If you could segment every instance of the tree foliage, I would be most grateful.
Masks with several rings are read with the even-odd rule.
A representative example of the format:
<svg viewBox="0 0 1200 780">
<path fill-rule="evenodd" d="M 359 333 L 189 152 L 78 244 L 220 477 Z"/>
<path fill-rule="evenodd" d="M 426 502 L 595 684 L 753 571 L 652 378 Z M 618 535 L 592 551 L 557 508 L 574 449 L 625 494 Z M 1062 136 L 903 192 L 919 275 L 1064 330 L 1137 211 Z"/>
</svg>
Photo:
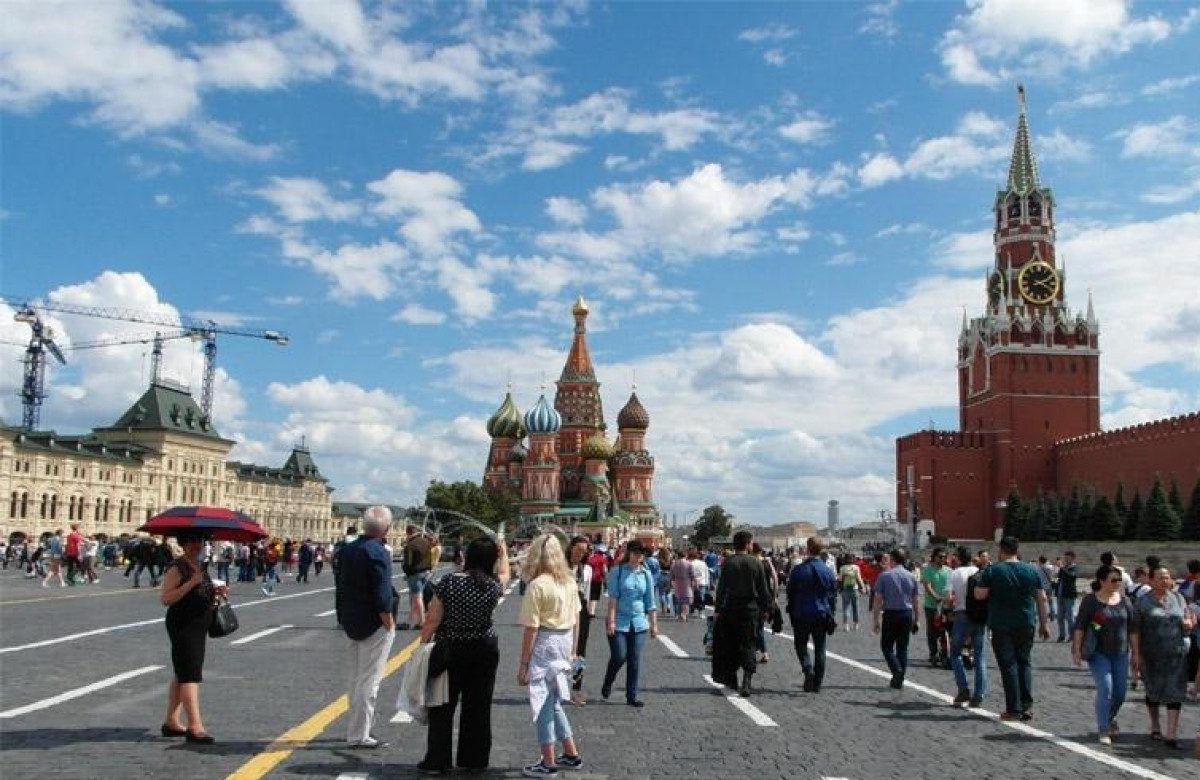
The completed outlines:
<svg viewBox="0 0 1200 780">
<path fill-rule="evenodd" d="M 1129 540 L 1138 539 L 1141 532 L 1141 520 L 1143 512 L 1143 503 L 1140 492 L 1135 490 L 1134 496 L 1130 503 L 1129 508 L 1125 516 L 1124 529 L 1124 538 Z"/>
<path fill-rule="evenodd" d="M 1025 537 L 1029 509 L 1017 488 L 1013 485 L 1006 500 L 1004 519 L 1004 535 L 1020 538 Z"/>
<path fill-rule="evenodd" d="M 1200 541 L 1200 476 L 1198 476 L 1193 488 L 1189 505 L 1182 522 L 1181 538 L 1190 541 Z"/>
<path fill-rule="evenodd" d="M 506 535 L 514 532 L 518 518 L 516 508 L 509 497 L 497 491 L 489 490 L 470 480 L 451 483 L 433 479 L 426 490 L 425 505 L 433 509 L 446 509 L 471 517 L 494 529 L 501 523 L 505 524 Z M 460 532 L 468 539 L 481 534 L 480 530 L 468 524 L 461 524 L 461 532 L 455 524 L 458 519 L 449 515 L 440 521 L 456 533 Z"/>
<path fill-rule="evenodd" d="M 698 546 L 705 546 L 710 538 L 715 537 L 729 536 L 732 530 L 732 525 L 734 517 L 718 504 L 714 504 L 705 508 L 700 517 L 693 525 L 692 541 Z"/>
<path fill-rule="evenodd" d="M 1094 507 L 1092 524 L 1093 532 L 1090 537 L 1095 540 L 1120 540 L 1124 532 L 1124 526 L 1113 504 L 1107 497 L 1102 495 L 1097 499 Z"/>
<path fill-rule="evenodd" d="M 1156 479 L 1146 503 L 1142 521 L 1140 538 L 1144 538 L 1156 540 L 1172 540 L 1180 538 L 1181 519 L 1171 503 L 1160 479 Z"/>
</svg>

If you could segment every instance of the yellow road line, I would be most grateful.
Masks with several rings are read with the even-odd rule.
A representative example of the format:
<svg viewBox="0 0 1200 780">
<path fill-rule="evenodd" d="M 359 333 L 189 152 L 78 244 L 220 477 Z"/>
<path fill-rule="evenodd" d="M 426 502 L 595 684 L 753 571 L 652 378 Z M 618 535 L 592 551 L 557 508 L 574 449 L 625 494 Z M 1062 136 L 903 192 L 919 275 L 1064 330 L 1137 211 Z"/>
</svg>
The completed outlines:
<svg viewBox="0 0 1200 780">
<path fill-rule="evenodd" d="M 342 695 L 311 716 L 305 721 L 280 735 L 262 752 L 251 758 L 225 780 L 260 780 L 296 750 L 303 747 L 318 736 L 334 721 L 348 710 L 348 696 Z M 414 640 L 388 661 L 384 673 L 384 679 L 396 672 L 412 655 L 420 644 L 419 638 Z"/>
<path fill-rule="evenodd" d="M 81 594 L 43 597 L 26 599 L 4 601 L 0 601 L 0 608 L 13 605 L 83 598 L 131 594 L 149 591 L 158 592 L 157 588 L 148 588 L 142 589 L 128 589 Z"/>
</svg>

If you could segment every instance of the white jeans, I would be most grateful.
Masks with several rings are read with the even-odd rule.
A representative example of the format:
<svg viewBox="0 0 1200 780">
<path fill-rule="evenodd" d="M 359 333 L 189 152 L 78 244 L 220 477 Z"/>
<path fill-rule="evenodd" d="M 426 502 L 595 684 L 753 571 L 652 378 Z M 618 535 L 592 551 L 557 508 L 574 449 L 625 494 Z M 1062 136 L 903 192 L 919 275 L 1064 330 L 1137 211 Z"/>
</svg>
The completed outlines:
<svg viewBox="0 0 1200 780">
<path fill-rule="evenodd" d="M 347 743 L 363 743 L 370 738 L 374 717 L 376 702 L 386 663 L 396 631 L 380 627 L 374 634 L 363 640 L 348 640 L 347 671 L 349 706 L 347 717 Z"/>
</svg>

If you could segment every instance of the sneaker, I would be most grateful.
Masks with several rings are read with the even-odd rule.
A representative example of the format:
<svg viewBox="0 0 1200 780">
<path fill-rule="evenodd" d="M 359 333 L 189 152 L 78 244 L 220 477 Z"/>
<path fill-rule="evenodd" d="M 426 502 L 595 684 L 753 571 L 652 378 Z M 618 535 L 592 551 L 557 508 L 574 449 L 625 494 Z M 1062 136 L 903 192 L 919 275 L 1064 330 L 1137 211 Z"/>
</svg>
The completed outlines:
<svg viewBox="0 0 1200 780">
<path fill-rule="evenodd" d="M 262 586 L 261 591 L 265 597 L 271 595 L 267 588 Z"/>
<path fill-rule="evenodd" d="M 1018 721 L 1022 719 L 1022 713 L 1010 712 L 1007 711 L 1000 713 L 999 718 L 1002 721 Z"/>
<path fill-rule="evenodd" d="M 960 688 L 956 696 L 953 701 L 953 706 L 961 708 L 965 704 L 969 702 L 971 698 L 969 689 L 965 688 Z"/>
<path fill-rule="evenodd" d="M 564 754 L 556 758 L 556 767 L 562 769 L 577 769 L 583 766 L 583 758 L 579 755 L 570 755 Z"/>
<path fill-rule="evenodd" d="M 556 776 L 558 773 L 558 768 L 554 766 L 546 766 L 540 760 L 536 763 L 522 768 L 522 775 L 528 777 L 533 777 Z"/>
<path fill-rule="evenodd" d="M 1116 737 L 1119 733 L 1119 727 L 1117 722 L 1118 721 L 1114 720 L 1110 722 L 1109 727 L 1107 733 L 1109 737 Z"/>
<path fill-rule="evenodd" d="M 758 662 L 762 664 L 766 664 L 770 662 L 770 657 L 768 653 L 764 652 Z"/>
<path fill-rule="evenodd" d="M 982 706 L 983 702 L 983 698 L 979 696 L 975 696 L 970 699 L 968 705 L 971 708 L 977 708 Z"/>
<path fill-rule="evenodd" d="M 903 688 L 904 678 L 902 675 L 897 674 L 892 676 L 890 683 L 890 687 L 898 690 Z"/>
<path fill-rule="evenodd" d="M 1023 721 L 1029 721 L 1033 720 L 1033 712 L 1030 710 L 1026 710 L 1020 713 L 1020 719 Z"/>
<path fill-rule="evenodd" d="M 1112 745 L 1112 741 L 1111 737 L 1106 734 L 1099 736 L 1098 741 L 1100 745 L 1111 747 Z"/>
<path fill-rule="evenodd" d="M 603 684 L 601 690 L 601 694 L 602 698 L 606 700 L 610 697 L 612 688 L 610 684 Z"/>
</svg>

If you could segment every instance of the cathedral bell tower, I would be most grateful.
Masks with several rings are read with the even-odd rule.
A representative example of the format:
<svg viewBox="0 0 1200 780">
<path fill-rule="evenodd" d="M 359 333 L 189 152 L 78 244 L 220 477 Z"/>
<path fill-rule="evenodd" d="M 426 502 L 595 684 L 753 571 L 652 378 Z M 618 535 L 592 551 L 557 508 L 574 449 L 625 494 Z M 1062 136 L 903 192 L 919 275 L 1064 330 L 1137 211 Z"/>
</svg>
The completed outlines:
<svg viewBox="0 0 1200 780">
<path fill-rule="evenodd" d="M 603 431 L 604 419 L 600 393 L 586 338 L 586 320 L 590 310 L 581 294 L 571 309 L 575 324 L 573 339 L 568 357 L 557 385 L 554 407 L 562 416 L 562 425 L 559 433 L 558 454 L 561 461 L 562 499 L 577 499 L 582 497 L 582 483 L 585 477 L 582 452 L 584 443 L 594 435 Z"/>
<path fill-rule="evenodd" d="M 963 322 L 958 351 L 961 430 L 986 432 L 998 437 L 993 485 L 1004 494 L 1015 483 L 1026 496 L 1052 479 L 1054 444 L 1058 440 L 1099 430 L 1098 344 L 1099 328 L 1089 296 L 1086 313 L 1072 312 L 1068 305 L 1065 270 L 1055 251 L 1055 198 L 1050 188 L 1041 184 L 1029 133 L 1025 89 L 1018 86 L 1018 120 L 1006 185 L 997 192 L 994 203 L 994 259 L 985 283 L 986 304 L 983 315 Z"/>
</svg>

